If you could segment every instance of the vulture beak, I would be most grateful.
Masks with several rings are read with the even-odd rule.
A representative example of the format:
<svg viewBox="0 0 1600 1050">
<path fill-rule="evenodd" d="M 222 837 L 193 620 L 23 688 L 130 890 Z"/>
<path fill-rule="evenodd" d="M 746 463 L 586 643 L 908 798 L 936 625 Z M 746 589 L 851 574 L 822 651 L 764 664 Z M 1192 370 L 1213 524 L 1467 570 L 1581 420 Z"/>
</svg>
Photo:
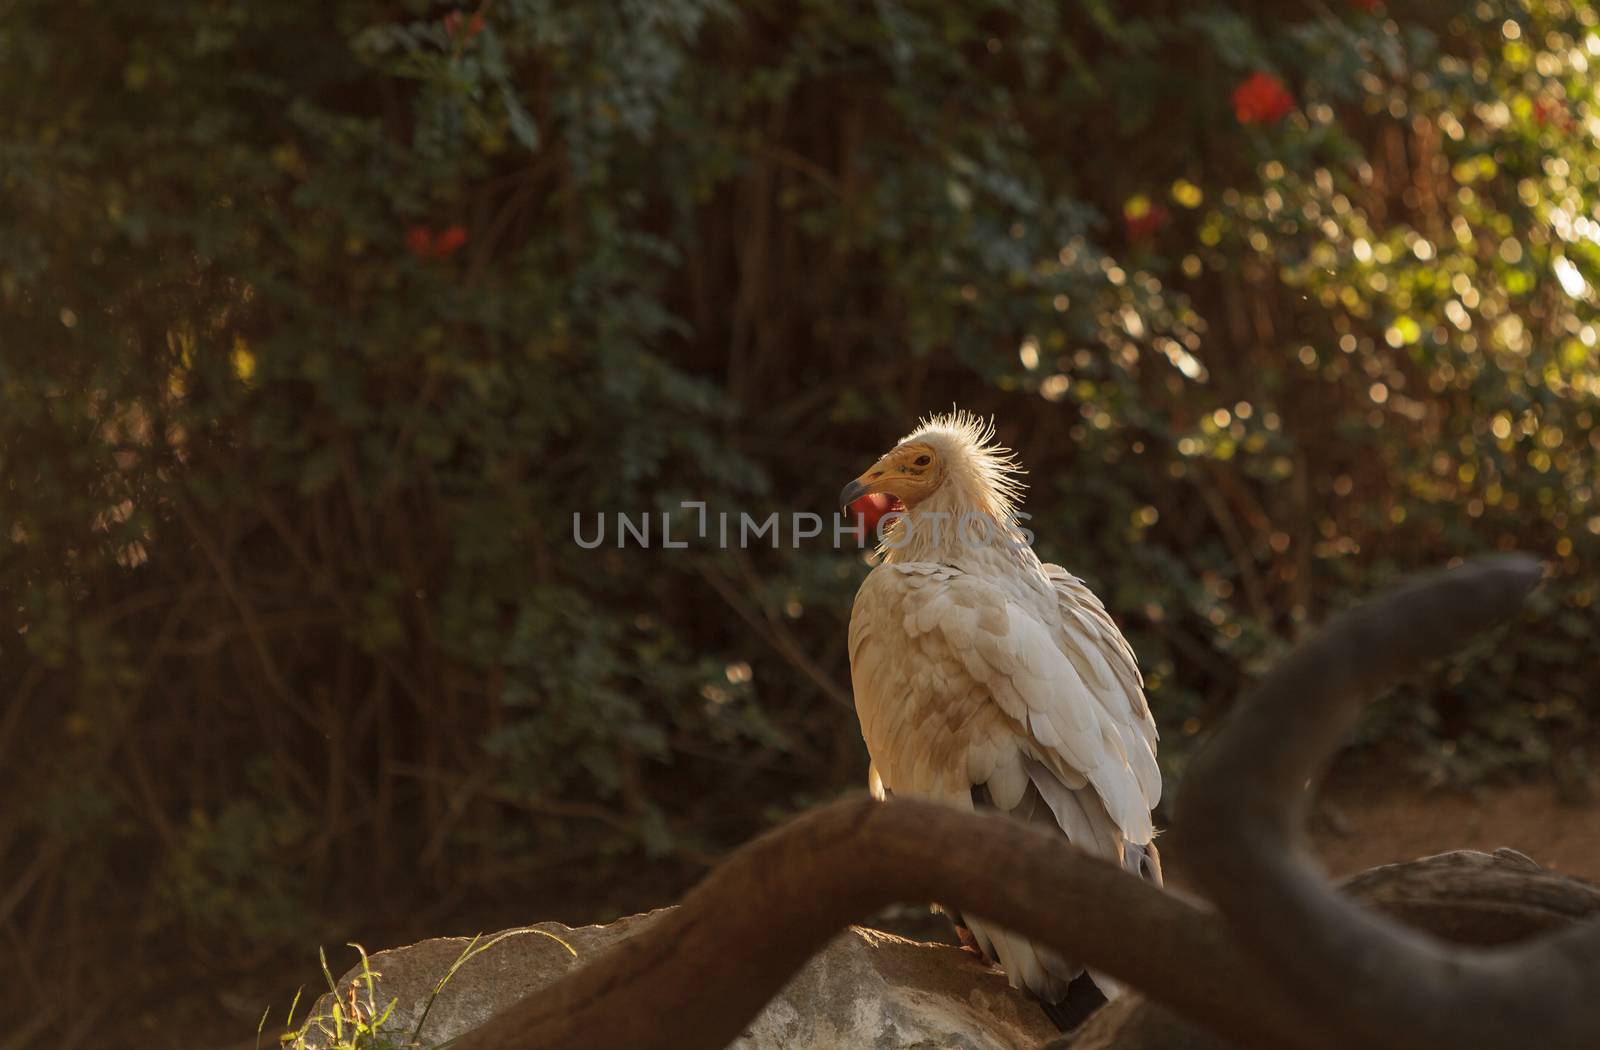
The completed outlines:
<svg viewBox="0 0 1600 1050">
<path fill-rule="evenodd" d="M 888 456 L 881 458 L 859 476 L 844 487 L 840 494 L 840 506 L 846 507 L 868 495 L 882 492 L 881 486 L 886 482 L 887 469 L 884 461 Z"/>
<path fill-rule="evenodd" d="M 904 513 L 905 508 L 899 497 L 889 490 L 896 486 L 895 481 L 898 475 L 893 474 L 885 462 L 890 457 L 886 456 L 880 458 L 872 467 L 844 487 L 840 494 L 840 506 L 862 511 L 861 501 L 870 497 L 879 517 L 884 513 L 891 510 Z M 871 519 L 876 522 L 877 516 Z"/>
<path fill-rule="evenodd" d="M 888 514 L 906 514 L 907 506 L 893 490 L 900 487 L 903 476 L 892 471 L 894 460 L 890 455 L 883 456 L 862 474 L 844 486 L 840 494 L 840 505 L 845 508 L 847 517 L 852 516 L 868 532 L 873 531 Z"/>
</svg>

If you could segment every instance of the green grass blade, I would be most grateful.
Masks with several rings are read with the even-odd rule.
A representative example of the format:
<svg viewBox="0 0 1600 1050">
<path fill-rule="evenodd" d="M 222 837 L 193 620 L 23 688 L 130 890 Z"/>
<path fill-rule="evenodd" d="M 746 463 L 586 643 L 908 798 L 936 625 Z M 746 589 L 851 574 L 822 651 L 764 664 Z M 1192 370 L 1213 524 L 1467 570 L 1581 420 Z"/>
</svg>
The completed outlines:
<svg viewBox="0 0 1600 1050">
<path fill-rule="evenodd" d="M 529 933 L 541 935 L 554 941 L 567 950 L 574 960 L 578 955 L 573 947 L 560 937 L 543 930 L 528 928 L 505 931 L 479 945 L 482 933 L 475 935 L 434 987 L 412 1033 L 411 1040 L 414 1045 L 419 1041 L 423 1025 L 437 998 L 447 984 L 467 961 L 510 937 Z"/>
</svg>

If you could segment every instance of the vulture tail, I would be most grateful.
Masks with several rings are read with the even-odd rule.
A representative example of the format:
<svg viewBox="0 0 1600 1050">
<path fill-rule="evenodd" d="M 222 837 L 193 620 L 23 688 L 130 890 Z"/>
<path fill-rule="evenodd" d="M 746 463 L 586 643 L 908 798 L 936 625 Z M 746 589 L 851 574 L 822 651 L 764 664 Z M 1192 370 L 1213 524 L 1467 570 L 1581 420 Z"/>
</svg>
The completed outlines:
<svg viewBox="0 0 1600 1050">
<path fill-rule="evenodd" d="M 1056 953 L 980 923 L 972 923 L 958 912 L 948 909 L 962 944 L 974 947 L 987 959 L 994 960 L 1004 952 L 1012 957 L 1000 960 L 1007 968 L 1012 985 L 1025 987 L 1060 1031 L 1071 1032 L 1099 1007 L 1122 992 L 1120 981 L 1061 959 Z M 1163 883 L 1159 852 L 1154 843 L 1134 844 L 1123 838 L 1092 790 L 1079 792 L 1063 787 L 1041 764 L 1029 763 L 1030 783 L 1019 804 L 1008 812 L 1013 818 L 1042 823 L 1062 832 L 1085 851 L 1119 860 L 1125 870 L 1159 886 Z M 986 783 L 971 788 L 975 809 L 998 809 Z M 1022 975 L 1011 969 L 1014 964 L 1028 965 L 1029 979 L 1019 980 Z"/>
<path fill-rule="evenodd" d="M 1085 1022 L 1089 1016 L 1108 1001 L 1089 973 L 1083 973 L 1070 982 L 1066 995 L 1061 1001 L 1053 1003 L 1042 999 L 1038 1000 L 1040 1007 L 1058 1030 L 1064 1033 L 1072 1032 Z"/>
</svg>

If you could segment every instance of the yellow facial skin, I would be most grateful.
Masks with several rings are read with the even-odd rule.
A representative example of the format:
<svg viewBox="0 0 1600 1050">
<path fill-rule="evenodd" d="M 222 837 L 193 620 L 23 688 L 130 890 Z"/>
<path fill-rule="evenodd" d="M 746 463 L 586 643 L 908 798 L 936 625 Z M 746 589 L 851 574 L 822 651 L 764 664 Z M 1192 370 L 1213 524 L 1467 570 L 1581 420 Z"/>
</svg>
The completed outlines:
<svg viewBox="0 0 1600 1050">
<path fill-rule="evenodd" d="M 896 497 L 909 509 L 935 492 L 945 478 L 945 469 L 937 453 L 931 445 L 921 442 L 911 442 L 899 446 L 884 455 L 865 472 L 845 486 L 841 494 L 841 505 L 846 506 L 868 494 L 881 493 Z"/>
</svg>

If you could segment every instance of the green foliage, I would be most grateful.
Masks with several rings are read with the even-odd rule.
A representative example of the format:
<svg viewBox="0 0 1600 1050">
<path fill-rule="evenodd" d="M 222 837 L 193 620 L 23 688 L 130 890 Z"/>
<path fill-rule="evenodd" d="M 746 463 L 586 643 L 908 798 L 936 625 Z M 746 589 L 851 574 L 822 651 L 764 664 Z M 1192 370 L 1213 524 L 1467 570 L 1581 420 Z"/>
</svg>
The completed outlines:
<svg viewBox="0 0 1600 1050">
<path fill-rule="evenodd" d="M 372 970 L 367 952 L 359 945 L 352 945 L 359 952 L 361 975 L 344 989 L 340 989 L 328 966 L 325 951 L 318 950 L 322 972 L 331 996 L 326 1013 L 311 1013 L 296 1027 L 294 1019 L 300 996 L 298 992 L 290 1007 L 286 1026 L 289 1030 L 278 1041 L 285 1050 L 304 1050 L 312 1039 L 331 1050 L 419 1050 L 417 1036 L 421 1028 L 421 1021 L 409 1039 L 399 1038 L 389 1023 L 399 1000 L 391 999 L 380 1008 L 377 996 L 377 973 Z M 451 976 L 470 952 L 470 947 L 449 971 Z M 440 989 L 436 989 L 427 1004 L 430 1009 Z M 259 1049 L 261 1027 L 256 1044 Z"/>
<path fill-rule="evenodd" d="M 614 4 L 494 0 L 479 29 L 432 3 L 18 3 L 0 26 L 0 332 L 0 684 L 0 885 L 27 884 L 23 925 L 198 944 L 225 932 L 270 945 L 379 904 L 624 851 L 703 856 L 744 837 L 782 806 L 859 781 L 864 760 L 849 705 L 844 626 L 861 559 L 820 542 L 736 551 L 577 547 L 572 514 L 674 512 L 686 498 L 732 514 L 831 510 L 837 488 L 930 408 L 992 410 L 1032 473 L 1029 507 L 1042 550 L 1104 593 L 1141 655 L 1172 771 L 1250 679 L 1308 625 L 1397 573 L 1489 547 L 1519 546 L 1551 557 L 1553 576 L 1530 623 L 1408 688 L 1365 729 L 1446 779 L 1550 767 L 1582 781 L 1593 706 L 1577 670 L 1593 636 L 1600 242 L 1596 10 L 1586 2 L 1485 0 L 1467 9 L 1340 2 L 1309 7 L 1013 0 L 738 5 L 701 0 Z M 1282 120 L 1241 124 L 1230 96 L 1254 72 L 1277 76 L 1294 103 Z M 70 944 L 29 971 L 92 992 L 103 972 Z"/>
<path fill-rule="evenodd" d="M 165 860 L 166 878 L 160 886 L 164 905 L 201 929 L 230 931 L 255 943 L 310 933 L 302 908 L 305 874 L 287 850 L 306 840 L 305 816 L 293 809 L 270 815 L 250 799 L 235 799 L 226 804 L 213 820 L 204 810 L 196 810 Z"/>
</svg>

